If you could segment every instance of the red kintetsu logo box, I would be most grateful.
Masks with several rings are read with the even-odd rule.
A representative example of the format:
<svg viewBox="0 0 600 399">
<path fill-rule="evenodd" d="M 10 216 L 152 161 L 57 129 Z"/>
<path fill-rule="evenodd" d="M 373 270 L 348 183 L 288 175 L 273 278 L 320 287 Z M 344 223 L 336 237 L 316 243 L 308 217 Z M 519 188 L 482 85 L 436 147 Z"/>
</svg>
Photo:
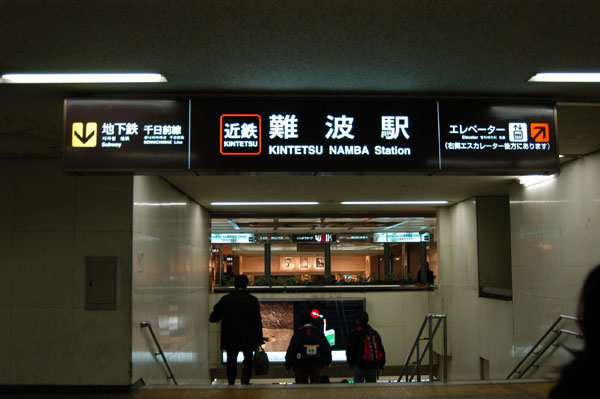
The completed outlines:
<svg viewBox="0 0 600 399">
<path fill-rule="evenodd" d="M 259 155 L 261 152 L 262 124 L 261 116 L 257 114 L 222 114 L 220 118 L 220 153 L 223 155 Z"/>
</svg>

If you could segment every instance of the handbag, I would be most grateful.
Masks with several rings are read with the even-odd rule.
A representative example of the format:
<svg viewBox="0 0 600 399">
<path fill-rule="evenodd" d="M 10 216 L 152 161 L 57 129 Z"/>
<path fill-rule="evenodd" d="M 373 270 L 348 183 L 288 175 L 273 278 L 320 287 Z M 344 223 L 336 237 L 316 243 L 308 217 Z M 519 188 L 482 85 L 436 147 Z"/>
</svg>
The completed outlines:
<svg viewBox="0 0 600 399">
<path fill-rule="evenodd" d="M 254 354 L 254 373 L 257 375 L 264 375 L 268 374 L 269 370 L 269 360 L 267 354 L 261 345 L 259 345 L 256 350 Z"/>
</svg>

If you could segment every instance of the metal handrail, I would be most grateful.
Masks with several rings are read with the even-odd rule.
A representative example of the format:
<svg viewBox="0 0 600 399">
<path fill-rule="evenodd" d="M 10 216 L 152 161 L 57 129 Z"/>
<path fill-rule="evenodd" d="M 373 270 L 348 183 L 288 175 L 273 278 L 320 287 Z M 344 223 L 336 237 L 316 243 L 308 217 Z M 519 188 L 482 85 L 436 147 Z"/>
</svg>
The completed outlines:
<svg viewBox="0 0 600 399">
<path fill-rule="evenodd" d="M 176 386 L 177 382 L 166 357 L 152 327 L 151 322 L 144 321 L 139 324 L 141 328 L 147 327 L 148 328 L 155 343 L 157 347 L 159 352 L 156 352 L 155 355 L 156 356 L 160 355 L 162 357 L 166 367 L 169 373 L 167 379 L 171 379 Z"/>
<path fill-rule="evenodd" d="M 578 338 L 583 338 L 583 334 L 563 329 L 556 329 L 557 325 L 563 320 L 579 321 L 580 319 L 576 317 L 564 315 L 560 315 L 542 336 L 533 346 L 529 352 L 525 356 L 509 374 L 505 379 L 510 379 L 516 372 L 519 380 L 528 371 L 554 343 L 563 333 L 576 336 Z M 536 355 L 523 371 L 518 371 L 519 367 L 525 363 L 532 354 Z M 544 345 L 542 349 L 536 352 L 536 350 L 551 333 L 555 335 Z"/>
<path fill-rule="evenodd" d="M 417 380 L 420 380 L 420 372 L 421 364 L 426 354 L 429 353 L 429 361 L 430 377 L 429 382 L 433 382 L 433 339 L 441 323 L 443 322 L 443 359 L 444 369 L 443 382 L 447 383 L 447 326 L 446 321 L 447 319 L 445 314 L 436 315 L 432 314 L 427 314 L 417 334 L 415 341 L 412 346 L 407 357 L 398 380 L 399 383 L 406 372 L 406 381 L 410 383 L 417 373 Z M 408 366 L 415 350 L 416 352 L 417 361 L 412 373 L 409 377 Z M 422 353 L 420 353 L 419 343 L 422 339 L 427 341 Z M 428 324 L 428 337 L 423 337 L 422 335 L 424 330 Z M 434 329 L 433 324 L 433 319 L 438 319 Z"/>
</svg>

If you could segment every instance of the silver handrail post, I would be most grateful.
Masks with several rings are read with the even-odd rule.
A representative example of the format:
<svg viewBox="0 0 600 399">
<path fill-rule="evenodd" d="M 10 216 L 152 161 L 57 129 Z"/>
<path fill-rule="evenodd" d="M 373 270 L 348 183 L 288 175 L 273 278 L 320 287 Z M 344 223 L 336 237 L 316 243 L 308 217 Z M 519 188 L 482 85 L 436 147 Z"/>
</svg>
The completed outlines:
<svg viewBox="0 0 600 399">
<path fill-rule="evenodd" d="M 423 330 L 424 330 L 427 320 L 427 318 L 425 318 L 417 334 L 417 336 L 410 350 L 402 370 L 399 378 L 398 381 L 401 381 L 402 376 L 403 376 L 406 370 L 406 374 L 407 382 L 409 382 L 408 366 L 411 358 L 416 348 L 418 351 L 418 341 L 420 338 Z"/>
<path fill-rule="evenodd" d="M 420 371 L 422 362 L 428 350 L 429 352 L 430 373 L 429 374 L 430 382 L 433 382 L 433 339 L 443 321 L 443 334 L 444 332 L 443 342 L 444 382 L 447 383 L 447 327 L 445 314 L 436 315 L 432 314 L 427 314 L 407 357 L 398 380 L 400 383 L 406 371 L 406 382 L 411 382 L 416 374 L 417 381 L 421 381 L 421 375 Z M 411 373 L 407 370 L 415 349 L 417 357 L 415 367 Z M 421 354 L 421 352 L 419 344 L 420 340 L 428 340 Z M 429 336 L 424 338 L 422 335 L 427 324 Z M 438 319 L 435 326 L 433 326 L 433 319 Z"/>
<path fill-rule="evenodd" d="M 155 343 L 159 351 L 159 352 L 154 355 L 160 355 L 162 358 L 169 373 L 167 379 L 171 379 L 176 386 L 177 382 L 169 364 L 167 359 L 157 338 L 152 327 L 151 323 L 146 321 L 140 322 L 140 327 L 143 328 L 147 327 L 148 328 Z"/>
<path fill-rule="evenodd" d="M 428 330 L 429 336 L 429 343 L 428 341 L 429 349 L 429 367 L 430 373 L 429 377 L 430 377 L 429 381 L 432 382 L 433 380 L 433 330 L 432 325 L 433 319 L 431 316 L 429 319 L 429 332 Z M 438 325 L 439 327 L 439 323 L 438 321 Z M 436 325 L 436 329 L 437 331 L 437 327 Z"/>
<path fill-rule="evenodd" d="M 535 364 L 563 333 L 574 335 L 578 338 L 583 338 L 583 334 L 562 329 L 557 329 L 558 324 L 563 320 L 579 321 L 579 318 L 565 315 L 560 315 L 547 330 L 509 374 L 505 379 L 509 379 L 516 373 L 518 373 L 518 380 Z M 531 355 L 535 355 L 532 361 L 525 367 L 523 371 L 518 371 L 521 366 L 529 359 Z M 541 350 L 538 350 L 542 343 L 552 332 L 554 335 L 547 344 L 544 345 Z"/>
<path fill-rule="evenodd" d="M 445 316 L 443 319 L 443 352 L 444 374 L 444 383 L 447 383 L 448 379 L 447 372 L 447 319 Z"/>
</svg>

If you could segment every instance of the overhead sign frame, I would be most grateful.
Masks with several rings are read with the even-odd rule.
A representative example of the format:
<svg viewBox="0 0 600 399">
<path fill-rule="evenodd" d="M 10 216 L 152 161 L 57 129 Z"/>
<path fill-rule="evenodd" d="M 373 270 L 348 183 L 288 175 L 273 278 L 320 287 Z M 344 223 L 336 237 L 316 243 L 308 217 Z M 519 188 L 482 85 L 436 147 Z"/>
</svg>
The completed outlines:
<svg viewBox="0 0 600 399">
<path fill-rule="evenodd" d="M 64 126 L 64 167 L 66 172 L 127 172 L 226 173 L 233 174 L 256 173 L 296 174 L 301 173 L 346 174 L 364 173 L 513 174 L 535 174 L 554 173 L 559 169 L 556 138 L 555 103 L 541 101 L 537 103 L 501 101 L 411 99 L 392 97 L 286 97 L 198 97 L 171 100 L 139 99 L 65 99 Z"/>
</svg>

